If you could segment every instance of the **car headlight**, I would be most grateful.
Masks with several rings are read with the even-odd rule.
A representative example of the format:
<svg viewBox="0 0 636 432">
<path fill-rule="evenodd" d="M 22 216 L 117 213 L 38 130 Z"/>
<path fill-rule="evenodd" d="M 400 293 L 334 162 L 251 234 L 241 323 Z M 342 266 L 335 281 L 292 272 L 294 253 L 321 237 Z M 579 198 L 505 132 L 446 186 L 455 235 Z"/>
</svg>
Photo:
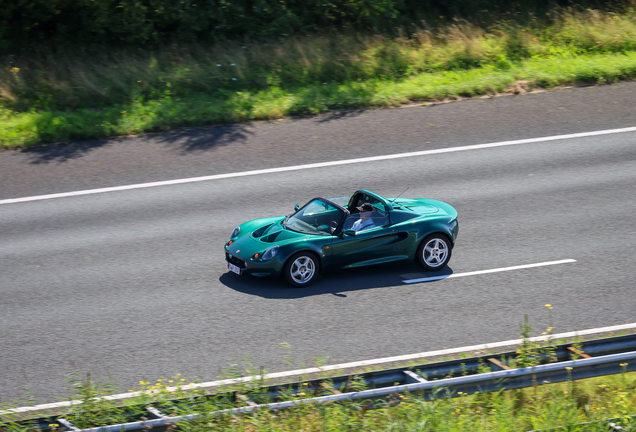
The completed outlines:
<svg viewBox="0 0 636 432">
<path fill-rule="evenodd" d="M 262 254 L 261 259 L 264 261 L 270 260 L 274 258 L 277 254 L 279 250 L 279 246 L 274 246 L 269 248 Z"/>
<path fill-rule="evenodd" d="M 240 227 L 236 227 L 231 234 L 229 238 L 230 240 L 234 238 L 238 235 L 240 231 Z"/>
</svg>

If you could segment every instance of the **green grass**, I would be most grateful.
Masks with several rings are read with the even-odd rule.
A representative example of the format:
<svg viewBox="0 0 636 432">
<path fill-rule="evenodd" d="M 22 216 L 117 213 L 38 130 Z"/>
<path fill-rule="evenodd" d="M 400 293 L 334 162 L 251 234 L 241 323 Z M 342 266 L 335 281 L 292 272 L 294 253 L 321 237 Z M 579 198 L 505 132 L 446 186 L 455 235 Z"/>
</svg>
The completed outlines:
<svg viewBox="0 0 636 432">
<path fill-rule="evenodd" d="M 539 386 L 522 389 L 450 397 L 442 389 L 435 400 L 427 401 L 416 395 L 394 395 L 377 409 L 367 410 L 367 402 L 319 405 L 315 404 L 299 405 L 293 408 L 276 412 L 262 411 L 251 414 L 208 417 L 178 425 L 183 431 L 247 431 L 251 432 L 298 431 L 462 431 L 524 431 L 565 426 L 570 431 L 582 431 L 607 430 L 601 423 L 576 426 L 582 423 L 613 419 L 628 430 L 636 429 L 636 419 L 630 417 L 636 414 L 636 373 L 625 373 L 617 375 Z M 146 392 L 128 400 L 123 405 L 108 401 L 93 401 L 93 397 L 113 393 L 113 389 L 90 381 L 89 375 L 86 380 L 73 380 L 76 393 L 72 398 L 86 402 L 67 408 L 63 415 L 75 425 L 84 428 L 132 420 L 123 413 L 133 414 L 138 422 L 144 418 L 144 406 L 151 404 L 170 416 L 198 413 L 204 414 L 241 405 L 241 403 L 226 397 L 199 397 L 203 392 L 175 390 L 170 386 L 188 383 L 178 376 L 168 379 L 160 379 L 154 384 L 141 380 L 139 389 Z M 0 431 L 18 430 L 18 426 L 10 417 L 0 418 Z M 256 389 L 243 385 L 240 389 L 243 394 L 250 394 Z M 172 401 L 176 398 L 180 398 L 179 404 Z M 312 397 L 309 393 L 300 397 Z"/>
<path fill-rule="evenodd" d="M 196 45 L 168 47 L 155 51 L 37 54 L 0 58 L 0 148 L 22 148 L 49 142 L 89 139 L 216 124 L 270 119 L 352 108 L 393 106 L 415 101 L 423 102 L 567 85 L 609 83 L 636 77 L 636 11 L 630 10 L 622 14 L 566 11 L 554 16 L 551 21 L 531 20 L 523 24 L 504 21 L 493 27 L 484 28 L 464 22 L 433 31 L 423 29 L 406 37 L 391 37 L 384 35 L 343 35 L 313 36 L 249 43 L 227 41 L 211 46 Z"/>
<path fill-rule="evenodd" d="M 135 388 L 129 389 L 129 398 L 103 399 L 122 392 L 110 383 L 96 382 L 90 375 L 72 374 L 68 380 L 71 390 L 68 400 L 77 402 L 65 408 L 57 408 L 55 414 L 70 420 L 76 427 L 85 428 L 143 420 L 148 414 L 145 408 L 152 405 L 168 416 L 178 416 L 196 413 L 204 415 L 197 420 L 178 424 L 183 431 L 243 431 L 248 432 L 301 431 L 467 431 L 522 431 L 562 427 L 572 431 L 607 431 L 603 423 L 579 424 L 611 420 L 629 430 L 636 430 L 636 372 L 623 372 L 619 374 L 553 384 L 537 385 L 523 389 L 479 393 L 472 395 L 460 394 L 451 395 L 442 389 L 435 390 L 434 400 L 426 400 L 420 395 L 395 393 L 369 410 L 368 401 L 324 404 L 301 404 L 286 410 L 208 416 L 204 414 L 247 405 L 239 398 L 235 398 L 232 392 L 249 396 L 256 404 L 274 402 L 260 391 L 275 383 L 263 377 L 265 371 L 255 366 L 248 356 L 237 363 L 229 365 L 220 378 L 227 379 L 249 376 L 255 379 L 214 388 L 200 388 L 180 374 L 167 378 L 159 378 L 154 383 L 144 379 Z M 517 350 L 517 356 L 508 363 L 512 367 L 525 367 L 539 364 L 538 356 L 544 354 L 550 362 L 557 340 L 552 339 L 552 305 L 547 304 L 550 326 L 541 334 L 549 337 L 544 341 L 531 341 L 532 329 L 526 316 L 520 327 L 523 342 Z M 296 394 L 292 388 L 277 401 L 303 399 L 333 393 L 326 388 L 311 389 L 309 383 L 301 383 Z M 26 415 L 18 413 L 0 415 L 0 432 L 24 430 Z M 365 391 L 365 383 L 357 382 L 355 373 L 344 391 Z M 282 360 L 287 366 L 294 367 L 294 362 L 289 344 L 281 344 L 286 351 Z M 27 399 L 0 405 L 0 411 L 30 404 Z M 60 429 L 51 416 L 49 429 Z M 484 364 L 479 373 L 490 372 L 490 368 Z M 304 382 L 314 378 L 306 376 L 299 378 Z M 318 366 L 324 359 L 316 358 Z M 322 382 L 330 382 L 326 375 Z M 39 417 L 45 413 L 33 413 Z"/>
</svg>

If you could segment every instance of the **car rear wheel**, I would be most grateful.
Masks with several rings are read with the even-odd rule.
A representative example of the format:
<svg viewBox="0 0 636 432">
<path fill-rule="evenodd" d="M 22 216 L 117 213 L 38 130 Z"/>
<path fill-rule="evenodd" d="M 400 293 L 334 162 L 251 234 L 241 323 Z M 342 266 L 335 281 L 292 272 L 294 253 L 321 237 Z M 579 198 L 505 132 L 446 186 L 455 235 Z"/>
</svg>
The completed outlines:
<svg viewBox="0 0 636 432">
<path fill-rule="evenodd" d="M 452 248 L 452 244 L 446 235 L 436 233 L 428 236 L 421 242 L 416 255 L 416 260 L 420 266 L 429 271 L 438 270 L 446 266 L 451 258 Z"/>
<path fill-rule="evenodd" d="M 288 283 L 297 288 L 309 286 L 317 279 L 320 267 L 319 261 L 312 253 L 306 252 L 299 252 L 291 257 L 287 262 L 285 266 L 284 273 L 286 279 Z"/>
</svg>

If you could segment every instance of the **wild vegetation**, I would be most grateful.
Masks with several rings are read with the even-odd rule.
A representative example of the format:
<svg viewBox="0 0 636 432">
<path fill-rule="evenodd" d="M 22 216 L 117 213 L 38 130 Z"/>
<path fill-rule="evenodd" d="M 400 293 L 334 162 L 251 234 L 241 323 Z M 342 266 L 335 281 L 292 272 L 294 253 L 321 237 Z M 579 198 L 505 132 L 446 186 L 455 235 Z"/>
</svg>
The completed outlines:
<svg viewBox="0 0 636 432">
<path fill-rule="evenodd" d="M 279 1 L 255 0 L 210 0 L 202 2 L 194 0 L 33 0 L 26 2 L 0 0 L 0 50 L 14 54 L 32 50 L 69 48 L 73 50 L 98 46 L 138 48 L 143 49 L 165 45 L 176 41 L 208 44 L 221 39 L 255 39 L 296 36 L 332 31 L 373 32 L 390 33 L 399 27 L 411 33 L 424 22 L 434 26 L 455 19 L 469 19 L 481 25 L 488 25 L 504 18 L 524 19 L 532 15 L 542 16 L 559 8 L 572 6 L 570 0 L 535 0 L 531 2 L 512 2 L 505 0 L 297 0 Z M 579 0 L 575 3 L 582 9 L 620 10 L 633 5 L 632 0 Z"/>
<path fill-rule="evenodd" d="M 252 380 L 239 380 L 216 389 L 215 395 L 178 374 L 170 378 L 159 378 L 154 383 L 144 379 L 128 392 L 129 398 L 107 398 L 122 392 L 112 384 L 93 380 L 90 373 L 70 375 L 69 382 L 72 391 L 68 399 L 75 402 L 58 413 L 78 427 L 84 429 L 147 419 L 149 406 L 159 409 L 164 415 L 179 416 L 196 413 L 201 415 L 196 419 L 178 425 L 184 431 L 224 431 L 267 432 L 296 430 L 311 431 L 470 431 L 526 431 L 564 427 L 571 431 L 605 431 L 609 421 L 628 430 L 636 430 L 636 372 L 626 372 L 628 364 L 624 363 L 620 374 L 580 380 L 569 379 L 564 383 L 536 385 L 523 389 L 480 392 L 470 395 L 462 393 L 452 394 L 442 387 L 436 389 L 425 398 L 420 394 L 396 394 L 372 404 L 367 401 L 319 404 L 310 402 L 278 411 L 259 410 L 250 414 L 221 414 L 217 412 L 246 405 L 245 396 L 260 404 L 274 402 L 261 390 L 269 385 L 262 368 L 255 367 L 248 357 L 226 369 L 221 379 L 248 377 Z M 521 341 L 514 357 L 505 359 L 509 367 L 531 367 L 556 361 L 556 345 L 569 342 L 555 339 L 552 323 L 552 304 L 546 304 L 550 324 L 539 340 L 532 337 L 533 330 L 526 316 L 520 325 Z M 317 396 L 333 394 L 329 387 L 312 388 L 308 382 L 301 382 L 296 388 L 290 387 L 277 401 L 308 399 Z M 0 406 L 0 432 L 25 430 L 24 414 L 2 414 L 1 410 L 13 408 L 8 403 Z M 366 391 L 365 383 L 354 376 L 343 391 Z M 295 364 L 289 344 L 281 344 L 285 351 L 282 359 L 286 366 L 293 368 Z M 574 359 L 584 352 L 577 337 L 572 343 L 576 350 Z M 476 373 L 490 373 L 490 367 L 484 361 Z M 48 430 L 61 430 L 61 425 L 52 418 Z M 324 358 L 316 358 L 317 366 L 324 365 Z M 12 404 L 28 405 L 27 399 Z M 457 371 L 464 376 L 469 371 Z"/>
<path fill-rule="evenodd" d="M 424 24 L 396 33 L 337 31 L 285 37 L 184 42 L 138 47 L 85 48 L 49 50 L 45 48 L 0 56 L 0 147 L 26 147 L 43 143 L 77 139 L 92 139 L 124 134 L 319 113 L 331 110 L 386 106 L 508 92 L 521 92 L 564 85 L 609 83 L 634 78 L 636 74 L 636 7 L 627 6 L 617 11 L 601 12 L 596 10 L 562 9 L 540 18 L 502 19 L 486 25 L 460 19 L 433 27 Z"/>
<path fill-rule="evenodd" d="M 564 427 L 569 431 L 607 431 L 607 423 L 611 422 L 628 430 L 636 429 L 636 400 L 633 396 L 636 391 L 636 373 L 632 373 L 582 380 L 570 380 L 564 383 L 543 385 L 522 389 L 470 395 L 462 394 L 451 395 L 440 389 L 432 401 L 413 394 L 395 395 L 371 410 L 367 402 L 328 404 L 303 404 L 281 411 L 260 411 L 250 414 L 230 414 L 202 417 L 179 425 L 180 429 L 186 431 L 217 431 L 266 432 L 298 430 L 309 431 L 458 431 L 500 431 L 504 432 L 536 430 Z M 159 378 L 155 383 L 140 381 L 138 390 L 142 393 L 126 401 L 123 406 L 112 401 L 94 398 L 114 393 L 114 389 L 108 385 L 92 382 L 89 374 L 86 378 L 74 377 L 72 381 L 75 393 L 71 398 L 84 402 L 67 408 L 63 416 L 80 429 L 131 421 L 131 413 L 138 422 L 148 417 L 144 407 L 151 405 L 160 409 L 164 414 L 175 416 L 196 413 L 203 414 L 234 407 L 242 402 L 223 397 L 202 397 L 202 391 L 186 391 L 180 389 L 189 382 L 178 375 L 168 379 Z M 0 432 L 23 430 L 25 422 L 16 423 L 17 416 L 0 416 Z M 288 399 L 313 397 L 313 393 L 301 391 L 298 395 L 289 395 Z M 255 388 L 239 387 L 243 395 L 253 393 Z M 61 425 L 51 420 L 49 430 L 61 430 Z"/>
</svg>

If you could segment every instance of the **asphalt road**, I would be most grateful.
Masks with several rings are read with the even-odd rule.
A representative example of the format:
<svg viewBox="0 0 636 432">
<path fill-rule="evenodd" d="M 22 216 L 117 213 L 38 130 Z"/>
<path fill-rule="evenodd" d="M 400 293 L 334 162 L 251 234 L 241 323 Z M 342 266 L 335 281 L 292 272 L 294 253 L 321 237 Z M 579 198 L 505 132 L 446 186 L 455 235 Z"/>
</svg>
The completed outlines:
<svg viewBox="0 0 636 432">
<path fill-rule="evenodd" d="M 551 324 L 559 332 L 636 322 L 636 199 L 636 133 L 632 132 L 347 165 L 30 202 L 0 205 L 0 402 L 21 398 L 26 390 L 37 403 L 51 402 L 69 394 L 65 379 L 71 371 L 90 372 L 99 380 L 112 380 L 124 393 L 140 380 L 181 375 L 211 381 L 245 358 L 273 373 L 323 361 L 331 364 L 518 338 L 519 324 L 527 313 L 538 334 Z M 636 83 L 528 95 L 463 101 L 420 108 L 364 111 L 277 123 L 263 123 L 37 149 L 24 153 L 0 152 L 0 199 L 377 155 L 636 126 Z M 460 236 L 449 268 L 458 273 L 572 258 L 576 263 L 412 284 L 402 281 L 427 276 L 415 265 L 393 265 L 327 274 L 309 289 L 292 289 L 277 281 L 228 275 L 221 247 L 234 226 L 248 219 L 291 212 L 295 204 L 319 196 L 347 195 L 361 187 L 392 197 L 409 187 L 407 197 L 430 197 L 448 202 L 459 210 Z"/>
</svg>

